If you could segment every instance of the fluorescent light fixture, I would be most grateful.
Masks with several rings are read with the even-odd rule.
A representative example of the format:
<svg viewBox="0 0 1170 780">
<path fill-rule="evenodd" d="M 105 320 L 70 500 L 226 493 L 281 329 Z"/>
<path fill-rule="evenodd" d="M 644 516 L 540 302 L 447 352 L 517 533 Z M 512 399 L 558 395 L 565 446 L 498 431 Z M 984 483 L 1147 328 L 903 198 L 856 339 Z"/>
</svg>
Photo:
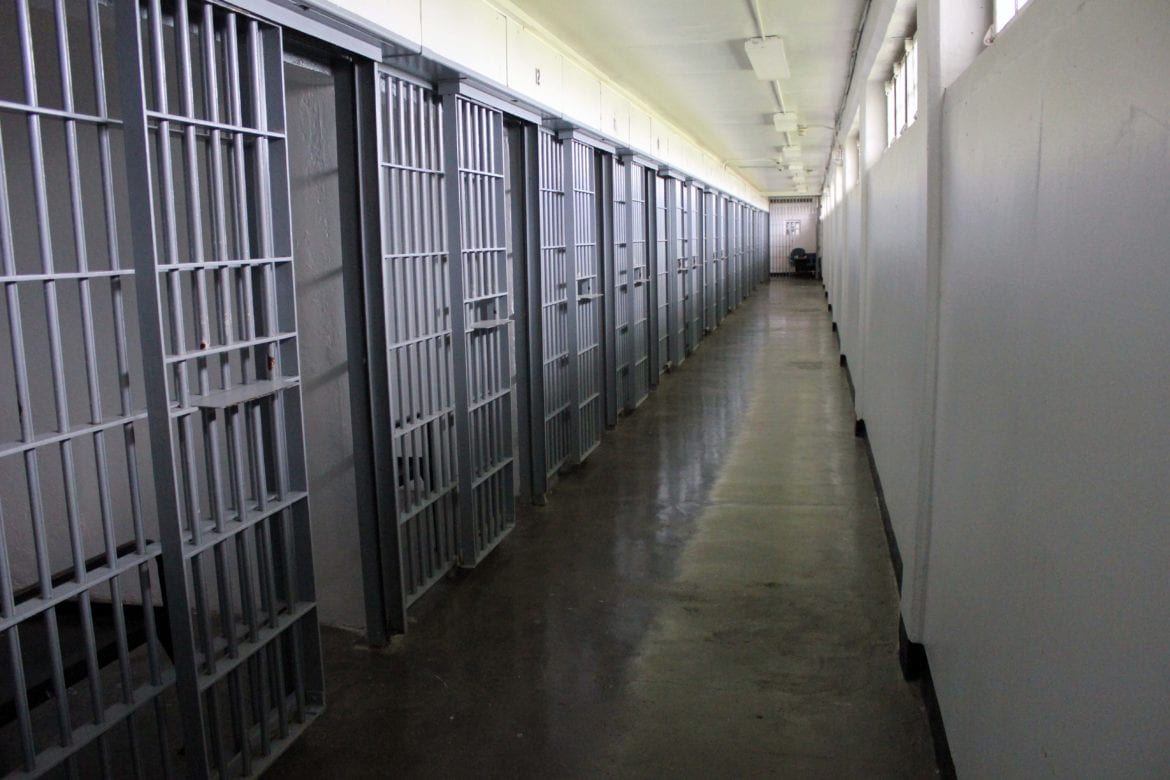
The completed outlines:
<svg viewBox="0 0 1170 780">
<path fill-rule="evenodd" d="M 797 131 L 798 121 L 796 113 L 792 111 L 773 114 L 773 121 L 776 132 L 793 132 Z"/>
<path fill-rule="evenodd" d="M 769 81 L 788 78 L 790 74 L 783 41 L 780 37 L 774 36 L 750 39 L 745 42 L 745 50 L 754 72 L 759 80 Z"/>
<path fill-rule="evenodd" d="M 802 160 L 803 154 L 801 147 L 796 145 L 786 145 L 781 148 L 783 159 L 790 162 Z"/>
<path fill-rule="evenodd" d="M 799 163 L 794 162 L 790 162 L 785 166 L 790 173 L 794 174 L 800 173 L 800 175 L 803 175 L 803 166 Z"/>
</svg>

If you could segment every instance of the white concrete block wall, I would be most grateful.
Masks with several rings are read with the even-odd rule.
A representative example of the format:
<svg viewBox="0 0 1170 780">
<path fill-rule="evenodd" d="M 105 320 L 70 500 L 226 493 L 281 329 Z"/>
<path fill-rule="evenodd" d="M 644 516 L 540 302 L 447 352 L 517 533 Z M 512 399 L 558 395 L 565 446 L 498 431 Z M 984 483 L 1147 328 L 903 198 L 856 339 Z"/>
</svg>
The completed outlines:
<svg viewBox="0 0 1170 780">
<path fill-rule="evenodd" d="M 867 335 L 865 360 L 866 420 L 868 434 L 880 474 L 895 536 L 907 559 L 912 557 L 916 527 L 924 373 L 926 305 L 926 136 L 924 122 L 911 126 L 887 151 L 867 175 L 868 197 L 867 268 L 862 283 L 868 294 L 868 316 L 863 326 Z M 904 571 L 903 591 L 912 589 L 914 566 L 906 566 Z"/>
<path fill-rule="evenodd" d="M 991 51 L 949 90 L 944 108 L 945 155 L 937 439 L 926 627 L 944 713 L 953 725 L 956 760 L 978 773 L 1025 772 L 1063 776 L 1166 776 L 1170 771 L 1170 420 L 1170 354 L 1161 343 L 1170 330 L 1170 39 L 1170 6 L 1160 0 L 1126 3 L 1049 1 L 1005 30 Z"/>
<path fill-rule="evenodd" d="M 862 382 L 863 412 L 905 569 L 903 612 L 925 644 L 955 765 L 962 777 L 1164 777 L 1170 774 L 1170 467 L 1170 356 L 1163 344 L 1170 325 L 1170 135 L 1170 6 L 1162 0 L 1033 0 L 985 51 L 970 40 L 989 23 L 946 0 L 920 0 L 919 35 L 936 34 L 919 53 L 940 52 L 933 77 L 938 89 L 913 126 L 862 174 L 864 219 L 858 219 L 858 189 L 844 193 L 843 176 L 834 174 L 823 223 L 826 286 L 855 381 Z M 910 615 L 915 575 L 925 587 L 922 614 Z M 937 344 L 937 384 L 928 357 Z M 876 64 L 869 59 L 855 89 Z"/>
</svg>

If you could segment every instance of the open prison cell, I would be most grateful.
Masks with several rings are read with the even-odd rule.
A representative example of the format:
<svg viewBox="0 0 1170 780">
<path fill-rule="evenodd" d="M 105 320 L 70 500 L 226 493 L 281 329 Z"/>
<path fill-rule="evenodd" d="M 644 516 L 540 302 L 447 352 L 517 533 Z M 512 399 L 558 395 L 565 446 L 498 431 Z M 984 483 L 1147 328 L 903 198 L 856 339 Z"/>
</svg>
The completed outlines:
<svg viewBox="0 0 1170 780">
<path fill-rule="evenodd" d="M 412 607 L 454 568 L 475 566 L 513 528 L 518 497 L 538 501 L 603 441 L 605 430 L 646 401 L 667 362 L 677 364 L 734 305 L 727 286 L 743 290 L 741 264 L 732 273 L 718 232 L 729 197 L 587 129 L 557 124 L 447 70 L 390 68 L 376 43 L 269 4 L 179 0 L 7 0 L 0 9 L 0 280 L 4 285 L 0 412 L 0 774 L 248 776 L 268 766 L 325 706 L 318 624 L 365 620 L 372 643 L 406 630 Z M 360 583 L 337 572 L 341 558 L 362 562 Z"/>
</svg>

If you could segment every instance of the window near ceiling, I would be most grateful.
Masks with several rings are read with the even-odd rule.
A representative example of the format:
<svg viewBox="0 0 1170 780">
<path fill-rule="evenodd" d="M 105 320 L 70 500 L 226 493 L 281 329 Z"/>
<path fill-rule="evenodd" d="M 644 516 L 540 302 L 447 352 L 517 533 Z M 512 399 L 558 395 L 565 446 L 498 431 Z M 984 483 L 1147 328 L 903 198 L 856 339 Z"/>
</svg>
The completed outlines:
<svg viewBox="0 0 1170 780">
<path fill-rule="evenodd" d="M 891 82 L 887 82 L 885 88 L 887 115 L 887 146 L 891 144 L 898 135 L 897 124 L 897 116 L 895 94 Z"/>
<path fill-rule="evenodd" d="M 994 5 L 994 29 L 996 33 L 1002 30 L 1017 14 L 1024 6 L 1028 4 L 1029 0 L 995 0 Z"/>
<path fill-rule="evenodd" d="M 893 67 L 892 75 L 885 85 L 887 112 L 887 145 L 891 144 L 915 121 L 918 111 L 918 53 L 916 36 L 906 39 L 903 56 Z"/>
</svg>

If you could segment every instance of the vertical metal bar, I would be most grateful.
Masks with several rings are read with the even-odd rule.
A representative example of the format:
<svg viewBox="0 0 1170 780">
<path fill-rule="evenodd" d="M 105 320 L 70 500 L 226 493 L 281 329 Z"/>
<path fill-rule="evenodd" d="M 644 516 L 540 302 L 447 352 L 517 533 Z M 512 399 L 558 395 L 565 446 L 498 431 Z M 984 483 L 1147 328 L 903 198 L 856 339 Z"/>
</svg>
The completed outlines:
<svg viewBox="0 0 1170 780">
<path fill-rule="evenodd" d="M 282 576 L 277 588 L 291 611 L 298 601 L 315 601 L 313 566 L 307 501 L 302 500 L 269 519 L 279 538 L 272 541 Z M 298 387 L 275 393 L 269 402 L 276 439 L 277 498 L 284 501 L 304 479 L 306 457 Z M 311 618 L 289 628 L 295 719 L 304 721 L 307 703 L 322 705 L 325 690 L 321 679 L 320 642 L 315 619 Z M 266 194 L 270 209 L 268 257 L 277 257 L 292 253 L 291 201 L 285 149 L 271 155 Z M 266 27 L 263 38 L 264 80 L 267 115 L 262 128 L 279 132 L 286 129 L 282 31 Z M 264 270 L 268 283 L 270 333 L 296 324 L 296 300 L 290 277 L 287 281 L 277 279 L 275 263 L 267 263 Z M 289 735 L 283 639 L 271 641 L 278 698 L 279 733 L 283 739 Z M 273 376 L 277 378 L 300 371 L 297 365 L 287 366 L 282 349 L 275 347 Z M 287 358 L 295 362 L 295 352 Z"/>
<path fill-rule="evenodd" d="M 446 222 L 452 338 L 452 361 L 454 373 L 454 387 L 458 481 L 457 507 L 458 511 L 457 537 L 461 563 L 472 565 L 476 558 L 475 538 L 471 531 L 474 525 L 474 514 L 472 480 L 472 443 L 468 424 L 469 404 L 467 345 L 468 336 L 465 319 L 464 270 L 461 197 L 460 145 L 463 141 L 461 123 L 461 99 L 449 88 L 442 93 L 443 133 Z"/>
<path fill-rule="evenodd" d="M 37 234 L 42 270 L 49 278 L 41 283 L 48 334 L 52 390 L 58 430 L 65 433 L 70 429 L 64 380 L 56 289 L 56 282 L 52 277 L 54 268 L 44 155 L 39 114 L 30 111 L 26 118 L 29 143 L 34 205 L 37 216 Z M 38 546 L 38 576 L 42 597 L 48 597 L 51 587 L 48 553 L 45 544 L 45 516 L 36 451 L 29 449 L 25 455 L 30 509 L 34 528 L 34 546 Z M 60 744 L 66 746 L 73 742 L 57 619 L 55 607 L 44 612 L 50 650 L 51 674 Z M 58 445 L 65 484 L 68 530 L 75 578 L 79 583 L 85 580 L 84 557 L 81 547 L 76 495 L 72 485 L 73 475 L 72 442 L 67 439 Z M 17 0 L 17 13 L 26 103 L 30 106 L 38 105 L 31 25 L 27 0 Z M 23 397 L 28 395 L 27 370 L 23 353 L 23 342 L 12 341 L 21 351 L 16 372 L 25 374 Z M 23 407 L 27 412 L 28 436 L 21 437 L 26 441 L 32 438 L 31 406 Z"/>
<path fill-rule="evenodd" d="M 531 490 L 534 503 L 543 503 L 548 489 L 547 460 L 547 445 L 545 431 L 546 390 L 544 372 L 544 347 L 546 336 L 543 312 L 544 303 L 543 288 L 547 283 L 543 261 L 544 250 L 542 224 L 544 220 L 541 187 L 540 131 L 536 126 L 525 124 L 522 131 L 523 182 L 525 269 L 526 288 L 522 303 L 517 309 L 526 312 L 528 370 L 519 376 L 527 377 L 529 405 L 528 437 L 531 455 Z"/>
<path fill-rule="evenodd" d="M 81 183 L 76 121 L 68 118 L 64 121 L 66 137 L 66 164 L 69 187 L 70 212 L 77 264 L 84 367 L 91 423 L 101 423 L 103 418 L 99 388 L 91 293 L 87 274 L 89 270 Z M 90 691 L 90 703 L 94 723 L 105 723 L 103 688 L 97 655 L 97 646 L 91 607 L 91 592 L 88 588 L 78 596 L 85 647 L 85 662 Z M 93 436 L 99 497 L 99 517 L 108 565 L 113 566 L 116 557 L 108 490 L 108 476 L 103 433 L 99 432 Z M 65 10 L 62 0 L 54 0 L 54 13 L 63 103 L 64 108 L 68 113 L 74 110 L 72 75 Z M 75 508 L 76 494 L 75 475 L 70 463 L 65 475 L 69 515 L 79 514 L 79 507 Z M 109 771 L 109 751 L 104 732 L 97 740 L 103 767 Z M 70 430 L 66 419 L 61 426 L 62 431 Z M 63 456 L 73 454 L 63 446 Z M 54 377 L 63 383 L 64 376 Z"/>
<path fill-rule="evenodd" d="M 29 441 L 32 435 L 31 406 L 26 363 L 24 359 L 23 333 L 18 284 L 12 280 L 4 284 L 7 307 L 9 336 L 12 355 L 22 441 Z M 19 626 L 14 626 L 6 632 L 10 662 L 9 672 L 12 681 L 25 770 L 31 773 L 36 769 L 36 753 L 19 639 Z M 0 136 L 0 268 L 9 279 L 15 275 L 15 253 L 12 240 L 13 230 L 7 185 L 8 181 L 2 136 Z M 15 608 L 2 504 L 0 507 L 0 560 L 4 565 L 0 570 L 0 614 L 7 618 L 14 614 Z M 41 562 L 46 553 L 43 541 L 43 529 L 33 528 L 33 542 L 41 593 L 46 593 L 43 581 L 48 569 Z M 36 468 L 30 453 L 25 456 L 26 474 L 31 473 L 30 466 Z"/>
<path fill-rule="evenodd" d="M 107 242 L 106 250 L 111 267 L 121 267 L 114 177 L 109 128 L 105 123 L 98 126 L 99 148 L 99 164 L 104 202 L 104 218 Z M 134 411 L 128 378 L 130 371 L 121 277 L 112 277 L 110 282 L 113 316 L 115 362 L 119 379 L 119 414 L 125 418 Z M 144 554 L 146 545 L 141 508 L 141 493 L 138 481 L 137 449 L 133 425 L 126 425 L 122 434 L 126 459 L 131 517 L 138 555 Z M 105 79 L 105 60 L 102 43 L 101 20 L 97 0 L 88 3 L 93 74 L 97 114 L 104 118 L 109 116 Z M 110 580 L 111 599 L 114 605 L 120 669 L 125 703 L 129 704 L 133 698 L 128 642 L 122 604 L 120 577 Z M 151 684 L 162 685 L 153 607 L 143 610 L 146 634 L 148 670 Z M 170 752 L 166 732 L 162 697 L 156 697 L 153 704 L 158 727 L 159 749 L 163 773 L 170 773 Z M 126 720 L 135 771 L 141 773 L 137 730 L 134 717 L 130 715 Z M 139 566 L 141 602 L 145 605 L 152 604 L 152 587 L 148 565 Z"/>
<path fill-rule="evenodd" d="M 646 314 L 649 286 L 646 270 L 645 217 L 645 195 L 640 202 L 635 194 L 644 192 L 644 176 L 642 167 L 631 158 L 627 158 L 624 167 L 626 194 L 626 219 L 630 257 L 629 272 L 628 321 L 630 325 L 630 368 L 628 409 L 633 412 L 649 389 L 647 369 L 638 366 L 648 363 L 648 345 L 646 341 Z"/>
<path fill-rule="evenodd" d="M 188 571 L 184 559 L 177 476 L 173 466 L 174 443 L 170 419 L 167 371 L 164 361 L 161 298 L 156 270 L 155 217 L 149 199 L 134 200 L 130 210 L 144 378 L 153 457 L 153 472 L 163 553 L 177 686 L 189 770 L 198 775 L 209 775 L 204 717 L 198 685 L 193 628 L 190 619 Z M 139 29 L 139 5 L 137 0 L 122 0 L 117 7 L 117 23 L 122 49 L 119 59 L 128 186 L 131 192 L 153 193 L 144 87 L 144 54 Z"/>
<path fill-rule="evenodd" d="M 661 326 L 660 319 L 660 297 L 666 293 L 661 290 L 659 266 L 662 261 L 659 255 L 661 251 L 658 238 L 659 230 L 658 177 L 656 172 L 645 168 L 643 175 L 646 220 L 647 280 L 649 287 L 647 340 L 649 352 L 649 388 L 656 388 L 659 383 L 660 370 L 663 363 L 660 348 L 659 330 Z"/>
<path fill-rule="evenodd" d="M 679 216 L 679 194 L 675 179 L 668 176 L 664 182 L 666 239 L 665 245 L 666 257 L 666 272 L 664 280 L 667 288 L 664 300 L 666 304 L 667 338 L 667 358 L 674 367 L 680 363 L 681 347 L 678 342 L 678 322 L 681 318 L 680 309 L 682 303 L 679 296 L 678 273 L 680 233 Z"/>
<path fill-rule="evenodd" d="M 578 174 L 574 157 L 572 134 L 561 134 L 563 161 L 563 189 L 565 265 L 566 297 L 566 348 L 568 355 L 568 369 L 566 376 L 569 393 L 569 426 L 567 438 L 570 466 L 579 463 L 582 451 L 580 400 L 582 391 L 580 378 L 578 322 L 579 314 L 577 271 L 577 233 L 575 201 L 575 188 Z"/>
<path fill-rule="evenodd" d="M 599 225 L 598 246 L 601 258 L 604 325 L 605 424 L 609 427 L 616 427 L 619 405 L 618 346 L 619 340 L 617 312 L 620 284 L 615 263 L 616 259 L 615 203 L 614 160 L 609 154 L 599 154 L 599 169 L 597 202 L 600 215 Z"/>
<path fill-rule="evenodd" d="M 506 248 L 506 210 L 510 205 L 506 200 L 504 172 L 508 162 L 505 153 L 503 113 L 492 111 L 491 116 L 492 143 L 490 160 L 495 178 L 488 181 L 492 191 L 492 211 L 494 222 L 494 234 L 491 241 L 497 265 L 494 273 L 499 290 L 495 315 L 498 319 L 511 319 L 514 307 L 512 282 L 512 273 Z M 497 498 L 500 503 L 498 524 L 494 530 L 493 540 L 507 527 L 511 526 L 515 517 L 515 491 L 513 487 L 516 477 L 517 454 L 513 449 L 513 426 L 517 423 L 512 414 L 513 406 L 509 398 L 500 397 L 495 403 L 503 422 L 497 433 L 498 437 L 496 459 L 510 461 L 499 474 L 498 479 L 503 483 L 497 491 Z M 498 346 L 496 373 L 496 381 L 504 393 L 512 393 L 511 368 L 513 361 L 511 327 L 496 329 L 493 336 Z"/>
</svg>

